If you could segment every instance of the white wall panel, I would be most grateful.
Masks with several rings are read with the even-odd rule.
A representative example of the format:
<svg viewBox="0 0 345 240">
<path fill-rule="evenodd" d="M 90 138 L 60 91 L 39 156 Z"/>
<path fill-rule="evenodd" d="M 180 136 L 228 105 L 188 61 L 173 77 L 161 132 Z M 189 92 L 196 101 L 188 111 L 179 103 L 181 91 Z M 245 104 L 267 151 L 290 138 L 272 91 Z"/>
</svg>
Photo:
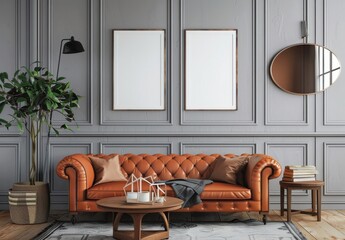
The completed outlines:
<svg viewBox="0 0 345 240">
<path fill-rule="evenodd" d="M 275 158 L 281 164 L 282 168 L 282 173 L 280 177 L 271 181 L 270 184 L 270 193 L 273 195 L 279 195 L 280 193 L 279 181 L 282 179 L 283 175 L 284 167 L 288 165 L 315 165 L 314 140 L 313 138 L 293 139 L 283 139 L 279 138 L 274 141 L 270 140 L 270 141 L 265 142 L 265 153 Z M 293 195 L 305 195 L 305 191 L 293 191 Z"/>
<path fill-rule="evenodd" d="M 80 41 L 85 49 L 85 52 L 74 54 L 62 54 L 61 57 L 59 76 L 65 77 L 67 81 L 71 83 L 71 88 L 74 89 L 77 94 L 81 96 L 79 104 L 80 104 L 80 109 L 75 109 L 76 119 L 79 125 L 89 125 L 92 121 L 92 99 L 92 68 L 91 63 L 93 62 L 91 56 L 93 50 L 92 45 L 92 39 L 93 35 L 91 22 L 92 2 L 91 0 L 75 0 L 71 1 L 67 0 L 48 0 L 49 8 L 48 16 L 50 25 L 49 24 L 48 46 L 49 44 L 48 55 L 49 66 L 52 72 L 56 75 L 57 71 L 58 60 L 60 45 L 62 39 L 68 39 L 74 36 L 75 40 Z M 63 115 L 55 114 L 55 122 L 59 124 L 64 121 Z M 64 41 L 63 44 L 67 42 L 68 41 Z"/>
<path fill-rule="evenodd" d="M 68 187 L 68 181 L 66 181 L 57 176 L 56 171 L 56 167 L 59 161 L 63 159 L 64 157 L 77 153 L 82 153 L 86 154 L 91 152 L 92 147 L 92 143 L 78 143 L 74 142 L 69 144 L 65 143 L 52 143 L 50 146 L 50 165 L 51 177 L 50 175 L 51 183 L 50 181 L 51 194 L 52 196 L 57 195 L 67 195 Z"/>
<path fill-rule="evenodd" d="M 124 126 L 138 125 L 141 126 L 151 125 L 156 126 L 162 126 L 171 125 L 172 112 L 171 101 L 171 71 L 170 67 L 171 45 L 171 0 L 162 1 L 160 0 L 147 0 L 143 1 L 129 0 L 102 0 L 100 4 L 99 14 L 100 26 L 99 32 L 100 36 L 100 57 L 99 61 L 100 67 L 100 90 L 100 124 L 107 126 L 119 125 Z M 165 30 L 167 43 L 166 52 L 166 82 L 165 95 L 166 109 L 162 111 L 137 111 L 133 110 L 127 111 L 112 111 L 113 90 L 113 57 L 111 49 L 113 44 L 112 32 L 115 28 L 119 30 L 138 29 L 146 30 L 153 29 L 161 29 Z M 146 94 L 150 94 L 150 90 L 143 84 L 142 89 Z"/>
<path fill-rule="evenodd" d="M 303 42 L 301 38 L 300 22 L 305 20 L 305 1 L 297 0 L 286 1 L 282 0 L 265 0 L 265 61 L 267 70 L 265 72 L 265 125 L 292 126 L 307 125 L 309 124 L 308 113 L 310 105 L 309 98 L 306 96 L 301 96 L 289 94 L 278 88 L 271 80 L 269 73 L 269 69 L 270 63 L 275 54 L 287 46 Z M 311 22 L 308 23 L 312 26 Z"/>
<path fill-rule="evenodd" d="M 147 142 L 149 143 L 120 143 L 122 144 L 116 143 L 101 143 L 101 152 L 105 154 L 109 154 L 114 153 L 123 154 L 127 153 L 140 154 L 144 153 L 153 154 L 159 153 L 164 154 L 170 154 L 171 152 L 171 144 L 169 143 L 151 143 Z"/>
<path fill-rule="evenodd" d="M 204 0 L 180 0 L 180 19 L 181 23 L 180 28 L 180 82 L 180 121 L 181 125 L 192 126 L 227 126 L 232 125 L 251 126 L 256 124 L 257 118 L 256 102 L 257 98 L 256 91 L 256 60 L 256 46 L 257 17 L 256 0 L 237 1 L 233 0 L 218 0 L 214 1 Z M 188 29 L 238 29 L 238 96 L 237 111 L 184 111 L 185 91 L 185 67 L 184 30 Z M 206 99 L 211 96 L 203 94 Z M 238 14 L 239 12 L 247 14 Z"/>
<path fill-rule="evenodd" d="M 8 191 L 12 186 L 13 183 L 17 182 L 20 178 L 19 173 L 20 175 L 20 146 L 18 142 L 17 144 L 11 143 L 0 143 L 0 151 L 1 161 L 4 165 L 4 166 L 0 168 L 0 195 L 7 195 Z"/>
<path fill-rule="evenodd" d="M 214 142 L 210 143 L 190 143 L 184 142 L 180 144 L 180 153 L 183 154 L 196 154 L 200 153 L 209 154 L 226 154 L 231 153 L 239 155 L 243 153 L 247 153 L 251 154 L 256 152 L 256 144 L 254 143 L 250 144 L 244 143 L 218 143 Z"/>
<path fill-rule="evenodd" d="M 345 162 L 344 155 L 345 157 L 345 143 L 329 143 L 325 142 L 323 146 L 324 154 L 324 167 L 323 172 L 325 181 L 324 194 L 326 195 L 335 196 L 339 195 L 341 196 L 345 196 L 345 185 L 343 180 L 344 176 Z"/>
</svg>

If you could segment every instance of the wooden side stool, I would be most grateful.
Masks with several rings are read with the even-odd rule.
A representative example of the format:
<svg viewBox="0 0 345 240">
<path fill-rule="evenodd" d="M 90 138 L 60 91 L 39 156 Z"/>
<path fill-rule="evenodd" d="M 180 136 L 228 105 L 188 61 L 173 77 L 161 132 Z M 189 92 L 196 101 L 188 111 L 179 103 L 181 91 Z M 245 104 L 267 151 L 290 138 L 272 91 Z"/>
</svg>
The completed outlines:
<svg viewBox="0 0 345 240">
<path fill-rule="evenodd" d="M 291 191 L 300 189 L 305 190 L 312 190 L 312 211 L 299 211 L 302 213 L 306 214 L 317 215 L 317 221 L 321 221 L 321 189 L 323 185 L 324 187 L 324 183 L 325 182 L 316 180 L 314 181 L 292 182 L 290 182 L 280 181 L 280 200 L 281 216 L 284 216 L 284 201 L 285 189 L 287 189 L 287 221 L 291 223 Z M 317 211 L 315 211 L 315 207 L 317 201 Z"/>
</svg>

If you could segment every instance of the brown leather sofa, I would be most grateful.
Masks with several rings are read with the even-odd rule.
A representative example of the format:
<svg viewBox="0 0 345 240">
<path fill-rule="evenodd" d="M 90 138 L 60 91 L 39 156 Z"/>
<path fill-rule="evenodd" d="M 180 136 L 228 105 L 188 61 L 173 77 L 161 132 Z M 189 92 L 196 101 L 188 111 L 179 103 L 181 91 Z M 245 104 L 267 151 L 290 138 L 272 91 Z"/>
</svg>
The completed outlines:
<svg viewBox="0 0 345 240">
<path fill-rule="evenodd" d="M 263 222 L 266 223 L 266 215 L 269 211 L 269 180 L 280 176 L 281 172 L 281 166 L 276 160 L 269 156 L 261 154 L 250 155 L 250 158 L 244 176 L 246 186 L 235 185 L 227 183 L 217 182 L 207 185 L 201 195 L 202 203 L 191 207 L 178 210 L 180 212 L 237 212 L 248 211 L 260 212 L 263 216 Z M 66 157 L 57 164 L 57 173 L 60 177 L 69 181 L 69 210 L 72 215 L 72 221 L 78 212 L 94 212 L 105 211 L 97 206 L 96 201 L 103 198 L 124 195 L 123 188 L 125 182 L 111 182 L 93 185 L 95 174 L 89 156 L 95 156 L 109 159 L 116 154 L 107 155 L 101 154 L 95 155 L 75 154 Z M 212 163 L 220 154 L 207 155 L 203 154 L 193 155 L 189 154 L 179 155 L 174 154 L 168 155 L 157 154 L 153 155 L 143 154 L 137 155 L 131 154 L 119 155 L 122 172 L 128 176 L 134 173 L 137 176 L 143 176 L 156 175 L 161 180 L 166 180 L 178 178 L 187 178 L 206 179 L 210 176 Z M 167 186 L 169 196 L 175 195 L 171 188 Z M 226 154 L 225 157 L 234 157 L 234 154 Z"/>
</svg>

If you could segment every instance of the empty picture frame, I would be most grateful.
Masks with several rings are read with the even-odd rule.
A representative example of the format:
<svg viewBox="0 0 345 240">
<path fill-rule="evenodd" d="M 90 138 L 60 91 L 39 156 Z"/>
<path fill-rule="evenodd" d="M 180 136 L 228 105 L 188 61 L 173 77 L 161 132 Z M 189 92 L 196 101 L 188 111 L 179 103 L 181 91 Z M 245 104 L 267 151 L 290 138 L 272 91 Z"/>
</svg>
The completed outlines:
<svg viewBox="0 0 345 240">
<path fill-rule="evenodd" d="M 185 110 L 237 110 L 237 30 L 185 30 Z"/>
<path fill-rule="evenodd" d="M 165 110 L 165 80 L 166 76 L 165 45 L 165 30 L 113 30 L 113 110 Z"/>
</svg>

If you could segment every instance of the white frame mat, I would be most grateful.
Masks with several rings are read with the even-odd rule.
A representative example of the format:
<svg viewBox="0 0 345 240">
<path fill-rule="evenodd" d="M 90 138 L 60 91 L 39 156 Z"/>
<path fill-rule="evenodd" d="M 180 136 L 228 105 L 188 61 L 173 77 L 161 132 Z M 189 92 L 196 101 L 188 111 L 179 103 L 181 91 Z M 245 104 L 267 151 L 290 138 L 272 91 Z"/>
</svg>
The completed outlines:
<svg viewBox="0 0 345 240">
<path fill-rule="evenodd" d="M 185 30 L 185 110 L 237 110 L 237 30 Z"/>
<path fill-rule="evenodd" d="M 165 110 L 166 61 L 165 60 L 166 56 L 165 37 L 165 30 L 113 30 L 113 110 Z"/>
</svg>

